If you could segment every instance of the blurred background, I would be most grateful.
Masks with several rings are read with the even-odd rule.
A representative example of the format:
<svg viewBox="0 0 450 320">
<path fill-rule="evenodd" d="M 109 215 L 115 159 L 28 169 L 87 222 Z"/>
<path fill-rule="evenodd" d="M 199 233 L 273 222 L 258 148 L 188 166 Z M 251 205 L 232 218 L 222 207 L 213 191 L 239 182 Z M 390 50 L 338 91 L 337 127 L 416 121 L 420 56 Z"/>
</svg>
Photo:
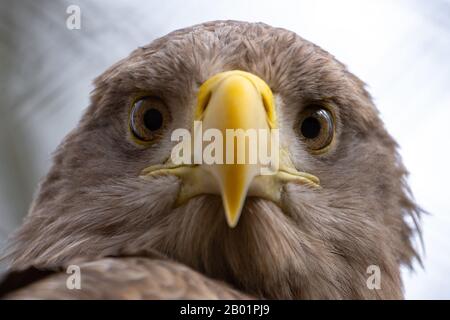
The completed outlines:
<svg viewBox="0 0 450 320">
<path fill-rule="evenodd" d="M 227 19 L 265 22 L 274 26 L 286 28 L 317 44 L 334 55 L 367 84 L 389 132 L 395 137 L 401 147 L 400 152 L 410 173 L 409 182 L 418 203 L 431 214 L 423 217 L 424 255 L 424 269 L 417 265 L 414 272 L 403 270 L 407 298 L 439 298 L 450 299 L 450 208 L 449 201 L 450 155 L 448 139 L 450 132 L 450 0 L 420 1 L 280 1 L 263 0 L 194 1 L 171 0 L 159 1 L 64 1 L 0 0 L 0 250 L 8 236 L 20 223 L 26 213 L 39 179 L 45 175 L 51 163 L 51 154 L 61 140 L 77 123 L 83 111 L 87 107 L 93 79 L 113 63 L 126 56 L 132 50 L 175 29 L 210 20 Z M 81 30 L 71 30 L 66 27 L 67 9 L 71 5 L 78 5 L 81 10 Z"/>
</svg>

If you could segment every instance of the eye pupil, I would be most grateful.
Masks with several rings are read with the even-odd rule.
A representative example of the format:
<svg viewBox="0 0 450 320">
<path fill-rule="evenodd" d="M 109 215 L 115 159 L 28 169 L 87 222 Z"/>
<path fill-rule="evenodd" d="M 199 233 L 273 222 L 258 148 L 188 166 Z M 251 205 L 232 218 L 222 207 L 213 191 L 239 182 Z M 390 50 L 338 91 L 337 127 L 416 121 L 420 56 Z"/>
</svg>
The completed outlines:
<svg viewBox="0 0 450 320">
<path fill-rule="evenodd" d="M 161 128 L 163 124 L 163 117 L 161 113 L 161 112 L 156 109 L 152 108 L 149 108 L 144 114 L 143 120 L 146 128 L 151 131 L 155 131 Z"/>
<path fill-rule="evenodd" d="M 321 125 L 318 119 L 314 117 L 308 117 L 302 122 L 301 127 L 301 132 L 304 137 L 308 139 L 313 139 L 319 136 L 321 129 Z"/>
</svg>

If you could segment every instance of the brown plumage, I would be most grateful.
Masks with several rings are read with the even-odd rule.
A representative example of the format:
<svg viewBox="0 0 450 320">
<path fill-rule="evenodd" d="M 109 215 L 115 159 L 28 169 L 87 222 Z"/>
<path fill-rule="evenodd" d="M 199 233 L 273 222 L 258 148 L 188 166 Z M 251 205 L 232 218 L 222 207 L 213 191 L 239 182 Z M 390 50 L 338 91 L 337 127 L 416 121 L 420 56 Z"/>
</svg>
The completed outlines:
<svg viewBox="0 0 450 320">
<path fill-rule="evenodd" d="M 48 275 L 24 288 L 16 290 L 8 294 L 3 298 L 10 299 L 135 299 L 228 299 L 248 299 L 253 298 L 230 288 L 224 283 L 210 279 L 187 267 L 177 263 L 156 258 L 142 257 L 124 257 L 116 258 L 110 257 L 92 261 L 75 261 L 82 271 L 82 284 L 80 289 L 68 289 L 66 283 L 69 275 L 65 271 L 64 266 L 54 271 L 55 275 Z"/>
<path fill-rule="evenodd" d="M 405 181 L 406 171 L 396 150 L 397 145 L 387 132 L 363 83 L 325 51 L 289 31 L 258 23 L 218 21 L 176 31 L 134 51 L 129 57 L 117 63 L 96 79 L 91 104 L 76 129 L 67 136 L 56 151 L 52 168 L 40 186 L 39 192 L 22 227 L 13 235 L 7 256 L 14 271 L 30 267 L 49 268 L 64 266 L 81 257 L 94 262 L 85 264 L 89 279 L 98 277 L 109 282 L 91 291 L 79 293 L 75 297 L 109 297 L 142 298 L 203 297 L 238 298 L 239 294 L 209 279 L 219 279 L 246 295 L 264 298 L 397 298 L 403 297 L 400 265 L 411 266 L 412 260 L 418 256 L 410 240 L 418 229 L 417 221 L 420 211 L 413 201 Z M 293 183 L 284 184 L 279 204 L 257 197 L 247 197 L 238 226 L 228 228 L 220 198 L 216 195 L 200 195 L 179 206 L 174 206 L 181 183 L 177 177 L 166 175 L 143 179 L 138 176 L 148 165 L 164 163 L 171 153 L 170 131 L 176 128 L 191 128 L 198 87 L 212 76 L 226 70 L 242 70 L 258 76 L 268 84 L 275 97 L 282 143 L 289 151 L 294 167 L 320 177 L 320 190 Z M 138 145 L 130 138 L 128 121 L 130 107 L 137 96 L 154 95 L 168 106 L 170 118 L 157 142 L 149 146 Z M 296 131 L 299 113 L 309 105 L 325 103 L 332 109 L 336 124 L 335 140 L 322 155 L 309 152 Z M 51 285 L 64 292 L 65 274 L 51 277 L 22 290 L 11 297 L 56 297 L 44 291 Z M 154 269 L 167 268 L 167 281 L 178 273 L 183 289 L 189 273 L 199 281 L 203 293 L 196 295 L 194 285 L 190 283 L 187 290 L 174 294 L 156 290 L 166 275 Z M 368 265 L 378 265 L 381 270 L 381 290 L 370 290 L 366 285 Z M 148 257 L 119 259 L 118 255 L 132 254 L 140 250 L 154 250 L 168 257 L 167 263 Z M 96 272 L 110 262 L 113 274 L 130 280 L 129 284 Z M 142 272 L 148 286 L 131 282 L 136 269 Z"/>
</svg>

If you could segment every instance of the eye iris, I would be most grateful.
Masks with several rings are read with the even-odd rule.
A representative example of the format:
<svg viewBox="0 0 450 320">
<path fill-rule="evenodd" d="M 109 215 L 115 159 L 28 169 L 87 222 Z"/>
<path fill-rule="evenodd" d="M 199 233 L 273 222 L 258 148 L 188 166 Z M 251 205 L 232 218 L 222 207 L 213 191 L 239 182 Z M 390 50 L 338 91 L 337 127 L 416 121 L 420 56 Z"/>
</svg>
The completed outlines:
<svg viewBox="0 0 450 320">
<path fill-rule="evenodd" d="M 132 106 L 129 118 L 129 129 L 138 143 L 143 142 L 146 144 L 157 140 L 162 137 L 162 132 L 160 132 L 165 126 L 166 122 L 170 121 L 171 118 L 166 106 L 158 97 L 145 97 L 136 101 Z"/>
<path fill-rule="evenodd" d="M 151 131 L 155 131 L 161 128 L 163 123 L 163 117 L 161 113 L 161 112 L 156 109 L 152 108 L 150 108 L 144 113 L 143 120 L 144 124 L 147 129 Z"/>
<path fill-rule="evenodd" d="M 314 152 L 321 152 L 333 141 L 334 131 L 334 124 L 332 114 L 325 108 L 319 105 L 319 106 L 312 105 L 304 109 L 300 115 L 301 120 L 298 125 L 298 130 L 300 137 L 303 141 L 308 149 Z"/>
<path fill-rule="evenodd" d="M 319 136 L 321 129 L 321 125 L 318 119 L 314 117 L 307 117 L 302 123 L 301 128 L 301 132 L 304 137 L 308 139 L 313 139 Z"/>
</svg>

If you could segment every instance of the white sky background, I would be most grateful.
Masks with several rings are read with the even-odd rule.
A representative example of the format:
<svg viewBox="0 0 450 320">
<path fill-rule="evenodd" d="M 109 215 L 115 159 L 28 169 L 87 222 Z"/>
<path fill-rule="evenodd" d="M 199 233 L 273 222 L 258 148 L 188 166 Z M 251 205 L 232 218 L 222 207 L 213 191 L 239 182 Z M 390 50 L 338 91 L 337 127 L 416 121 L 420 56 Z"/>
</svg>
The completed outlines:
<svg viewBox="0 0 450 320">
<path fill-rule="evenodd" d="M 418 203 L 431 214 L 423 219 L 425 251 L 424 270 L 417 266 L 415 273 L 404 272 L 406 298 L 450 298 L 450 207 L 448 203 L 448 189 L 450 156 L 448 139 L 450 134 L 450 1 L 279 1 L 162 1 L 101 1 L 93 2 L 77 1 L 44 2 L 39 8 L 35 1 L 17 1 L 15 5 L 0 0 L 0 57 L 4 63 L 0 77 L 2 91 L 7 92 L 0 102 L 0 148 L 0 229 L 2 237 L 18 224 L 26 209 L 38 179 L 48 170 L 51 153 L 64 136 L 75 126 L 88 102 L 92 79 L 114 62 L 126 56 L 131 50 L 175 29 L 210 20 L 223 19 L 258 21 L 289 29 L 320 46 L 334 55 L 367 84 L 388 130 L 400 144 L 402 157 L 411 174 L 409 181 Z M 79 4 L 82 12 L 82 30 L 70 31 L 65 28 L 65 9 L 70 4 Z M 20 37 L 4 37 L 5 31 L 14 30 Z"/>
</svg>

